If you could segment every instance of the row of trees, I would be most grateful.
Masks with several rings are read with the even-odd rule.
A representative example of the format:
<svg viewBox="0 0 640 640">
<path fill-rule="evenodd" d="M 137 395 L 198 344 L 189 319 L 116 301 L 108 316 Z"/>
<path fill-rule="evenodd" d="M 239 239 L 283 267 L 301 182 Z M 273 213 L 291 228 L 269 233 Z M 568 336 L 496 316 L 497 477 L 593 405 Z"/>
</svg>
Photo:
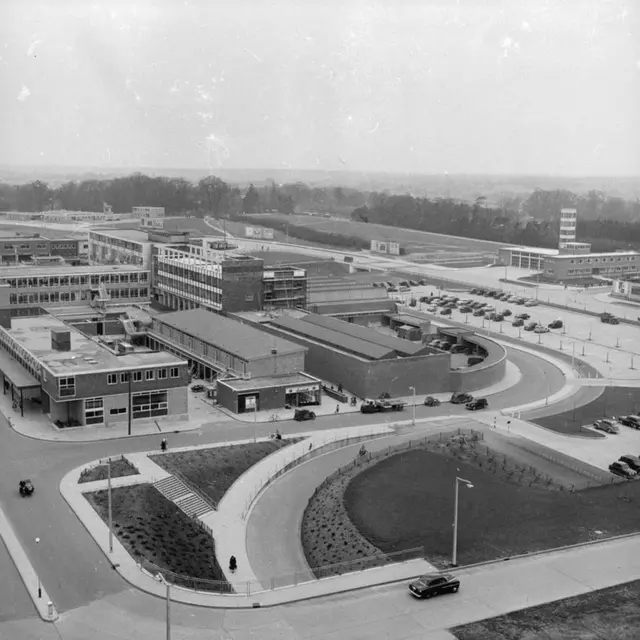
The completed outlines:
<svg viewBox="0 0 640 640">
<path fill-rule="evenodd" d="M 207 176 L 195 184 L 181 178 L 151 177 L 137 173 L 129 176 L 106 180 L 69 181 L 55 188 L 40 180 L 23 185 L 0 184 L 0 210 L 42 211 L 52 209 L 102 211 L 105 203 L 111 205 L 114 213 L 124 213 L 139 205 L 163 206 L 168 214 L 212 215 L 216 217 L 275 212 L 290 214 L 308 211 L 319 211 L 350 215 L 353 220 L 508 243 L 547 247 L 557 246 L 560 208 L 575 206 L 578 210 L 578 240 L 592 242 L 595 251 L 640 246 L 640 201 L 630 202 L 595 191 L 580 195 L 564 190 L 535 190 L 527 198 L 512 198 L 494 206 L 489 206 L 483 196 L 471 204 L 448 198 L 434 198 L 394 195 L 387 192 L 362 192 L 352 188 L 310 186 L 300 182 L 278 185 L 271 181 L 264 185 L 241 189 L 215 176 Z"/>
</svg>

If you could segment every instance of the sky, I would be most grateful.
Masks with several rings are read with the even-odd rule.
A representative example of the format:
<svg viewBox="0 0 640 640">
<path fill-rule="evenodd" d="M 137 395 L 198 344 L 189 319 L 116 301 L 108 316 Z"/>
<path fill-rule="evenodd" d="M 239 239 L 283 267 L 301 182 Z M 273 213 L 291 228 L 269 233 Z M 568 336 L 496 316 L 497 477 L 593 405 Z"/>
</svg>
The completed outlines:
<svg viewBox="0 0 640 640">
<path fill-rule="evenodd" d="M 55 0 L 40 4 L 27 0 L 0 1 L 0 164 L 121 168 L 283 168 L 433 174 L 491 174 L 599 176 L 640 176 L 640 7 L 632 0 L 339 0 L 164 0 L 128 3 L 123 1 Z"/>
</svg>

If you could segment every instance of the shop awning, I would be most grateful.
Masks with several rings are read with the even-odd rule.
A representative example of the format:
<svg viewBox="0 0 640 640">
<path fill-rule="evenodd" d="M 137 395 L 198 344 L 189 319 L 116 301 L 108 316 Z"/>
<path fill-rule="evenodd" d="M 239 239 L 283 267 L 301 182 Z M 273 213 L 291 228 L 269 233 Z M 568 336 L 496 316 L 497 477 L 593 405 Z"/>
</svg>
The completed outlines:
<svg viewBox="0 0 640 640">
<path fill-rule="evenodd" d="M 40 382 L 32 375 L 18 362 L 6 352 L 0 350 L 0 369 L 5 377 L 17 388 L 23 389 L 41 387 Z"/>
</svg>

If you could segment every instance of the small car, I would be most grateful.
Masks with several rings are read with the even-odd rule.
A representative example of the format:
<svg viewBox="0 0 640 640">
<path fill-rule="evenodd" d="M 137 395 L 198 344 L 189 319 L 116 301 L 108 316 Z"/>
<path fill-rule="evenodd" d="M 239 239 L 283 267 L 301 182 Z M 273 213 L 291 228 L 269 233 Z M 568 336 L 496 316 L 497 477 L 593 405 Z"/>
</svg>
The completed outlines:
<svg viewBox="0 0 640 640">
<path fill-rule="evenodd" d="M 505 309 L 500 312 L 504 317 L 508 317 L 512 315 L 512 311 L 509 309 Z"/>
<path fill-rule="evenodd" d="M 617 461 L 609 465 L 610 472 L 620 476 L 627 479 L 631 479 L 637 477 L 637 472 L 630 468 L 630 466 L 623 462 Z"/>
<path fill-rule="evenodd" d="M 514 304 L 521 305 L 525 304 L 526 300 L 526 299 L 521 297 L 517 297 Z"/>
<path fill-rule="evenodd" d="M 619 425 L 616 421 L 609 419 L 598 419 L 593 424 L 594 428 L 601 431 L 612 434 L 619 434 Z"/>
<path fill-rule="evenodd" d="M 207 389 L 206 388 L 205 386 L 201 384 L 195 384 L 191 386 L 191 391 L 196 393 L 203 392 Z"/>
<path fill-rule="evenodd" d="M 415 287 L 419 286 L 419 283 L 417 281 L 413 280 L 409 280 L 409 284 L 411 287 Z"/>
<path fill-rule="evenodd" d="M 429 306 L 427 309 L 428 312 L 432 313 L 436 313 L 437 311 L 437 307 L 435 306 Z"/>
<path fill-rule="evenodd" d="M 512 326 L 517 327 L 525 326 L 524 325 L 524 320 L 520 318 L 516 318 L 512 323 Z"/>
<path fill-rule="evenodd" d="M 459 309 L 460 313 L 465 314 L 471 313 L 473 312 L 473 308 L 469 306 L 464 306 Z"/>
<path fill-rule="evenodd" d="M 465 404 L 466 409 L 473 411 L 488 408 L 488 402 L 486 398 L 477 398 Z"/>
<path fill-rule="evenodd" d="M 451 308 L 447 307 L 442 309 L 441 308 L 440 315 L 452 315 L 452 312 Z"/>
<path fill-rule="evenodd" d="M 474 318 L 475 317 L 479 317 L 484 316 L 484 310 L 480 309 L 476 309 L 473 313 Z"/>
<path fill-rule="evenodd" d="M 525 331 L 534 331 L 538 325 L 537 326 L 537 322 L 531 322 L 524 327 Z"/>
<path fill-rule="evenodd" d="M 626 416 L 622 416 L 617 419 L 621 424 L 635 429 L 640 429 L 640 416 L 636 415 L 630 415 Z"/>
<path fill-rule="evenodd" d="M 474 399 L 472 395 L 468 393 L 460 392 L 454 392 L 450 400 L 451 404 L 465 404 L 470 402 Z"/>
<path fill-rule="evenodd" d="M 520 313 L 514 316 L 517 319 L 528 320 L 530 319 L 530 315 L 527 313 Z"/>
<path fill-rule="evenodd" d="M 619 458 L 619 462 L 627 464 L 631 469 L 637 473 L 640 471 L 640 457 L 633 455 L 629 454 L 625 454 Z"/>
<path fill-rule="evenodd" d="M 469 294 L 474 295 L 480 295 L 480 293 L 481 289 L 477 288 L 472 288 L 471 290 L 470 288 Z"/>
<path fill-rule="evenodd" d="M 538 334 L 542 334 L 546 333 L 550 331 L 549 328 L 539 324 L 534 328 L 534 333 Z"/>
<path fill-rule="evenodd" d="M 467 353 L 469 347 L 463 344 L 455 344 L 451 349 L 451 353 L 454 354 Z"/>
<path fill-rule="evenodd" d="M 460 580 L 451 574 L 446 574 L 432 573 L 423 575 L 408 585 L 409 592 L 416 598 L 427 599 L 433 596 L 445 593 L 457 593 L 460 587 Z"/>
<path fill-rule="evenodd" d="M 400 287 L 409 288 L 409 286 L 410 286 L 408 281 L 400 281 L 399 285 Z"/>
<path fill-rule="evenodd" d="M 436 407 L 440 405 L 440 401 L 436 398 L 432 396 L 427 396 L 424 401 L 424 405 L 430 407 Z"/>
<path fill-rule="evenodd" d="M 445 351 L 450 351 L 453 345 L 451 343 L 447 341 L 442 341 L 440 348 Z"/>
<path fill-rule="evenodd" d="M 379 284 L 375 281 L 371 283 L 371 286 L 375 288 L 379 287 Z"/>
<path fill-rule="evenodd" d="M 298 421 L 315 420 L 316 416 L 315 412 L 307 409 L 296 409 L 294 413 L 294 420 Z"/>
<path fill-rule="evenodd" d="M 559 319 L 557 319 L 548 324 L 548 328 L 551 329 L 558 329 L 563 327 L 563 321 Z"/>
<path fill-rule="evenodd" d="M 527 300 L 524 304 L 525 307 L 533 307 L 538 305 L 538 302 L 535 300 Z"/>
<path fill-rule="evenodd" d="M 421 286 L 426 286 L 426 281 L 423 279 L 422 279 L 418 281 L 420 287 Z"/>
</svg>

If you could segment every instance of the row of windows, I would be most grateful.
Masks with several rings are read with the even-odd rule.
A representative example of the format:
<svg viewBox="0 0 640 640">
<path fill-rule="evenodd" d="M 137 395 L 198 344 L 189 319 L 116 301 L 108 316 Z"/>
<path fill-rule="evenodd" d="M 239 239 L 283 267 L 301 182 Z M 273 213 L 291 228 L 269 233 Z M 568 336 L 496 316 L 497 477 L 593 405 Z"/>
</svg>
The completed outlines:
<svg viewBox="0 0 640 640">
<path fill-rule="evenodd" d="M 135 242 L 128 241 L 123 239 L 110 237 L 92 233 L 90 235 L 90 242 L 93 243 L 97 242 L 105 244 L 112 247 L 116 247 L 141 253 L 143 246 L 142 244 Z"/>
<path fill-rule="evenodd" d="M 170 369 L 162 368 L 156 370 L 152 369 L 148 369 L 143 371 L 136 371 L 132 372 L 132 382 L 137 383 L 144 381 L 142 380 L 151 381 L 157 379 L 161 380 L 169 377 L 174 378 L 179 378 L 179 367 L 171 367 Z M 129 372 L 123 372 L 121 373 L 114 373 L 108 374 L 107 384 L 112 385 L 119 383 L 129 383 Z"/>
<path fill-rule="evenodd" d="M 220 288 L 222 285 L 221 271 L 217 274 L 212 272 L 204 267 L 200 268 L 193 266 L 186 267 L 181 265 L 178 265 L 162 262 L 157 266 L 158 275 L 175 276 L 193 282 L 201 283 L 210 286 Z"/>
<path fill-rule="evenodd" d="M 23 278 L 8 278 L 2 279 L 13 288 L 41 288 L 50 287 L 83 286 L 90 285 L 97 286 L 101 283 L 110 284 L 126 284 L 147 283 L 150 275 L 146 272 L 134 273 L 116 273 L 96 275 L 50 276 L 46 276 Z"/>
<path fill-rule="evenodd" d="M 585 263 L 590 263 L 621 262 L 636 261 L 637 256 L 621 256 L 619 257 L 595 257 L 591 258 L 571 259 L 568 261 L 572 264 L 576 263 L 580 264 Z"/>
<path fill-rule="evenodd" d="M 188 283 L 160 276 L 158 277 L 156 285 L 158 289 L 170 292 L 180 296 L 191 298 L 195 301 L 214 306 L 222 306 L 222 295 L 221 293 L 198 287 Z"/>
<path fill-rule="evenodd" d="M 600 273 L 607 273 L 625 271 L 632 271 L 637 270 L 637 267 L 634 265 L 620 267 L 620 266 L 612 267 L 614 266 L 601 267 L 599 270 Z M 583 268 L 569 269 L 567 273 L 570 275 L 587 273 L 589 274 L 593 273 L 593 267 Z M 553 273 L 553 269 L 549 269 L 548 272 Z"/>
<path fill-rule="evenodd" d="M 74 302 L 80 300 L 86 300 L 90 299 L 90 291 L 84 291 L 77 292 L 73 291 L 65 291 L 59 292 L 47 292 L 16 294 L 10 294 L 9 301 L 11 305 L 30 304 L 47 304 L 61 302 Z M 128 299 L 149 298 L 149 288 L 132 288 L 130 289 L 109 289 L 108 291 L 112 299 Z"/>
<path fill-rule="evenodd" d="M 16 245 L 9 243 L 0 245 L 0 250 L 7 251 L 19 249 L 20 250 L 33 250 L 34 248 L 33 244 L 24 244 Z M 35 249 L 46 250 L 48 245 L 42 243 L 38 243 L 35 245 Z"/>
<path fill-rule="evenodd" d="M 40 366 L 37 360 L 23 347 L 14 340 L 14 339 L 4 328 L 0 327 L 0 343 L 7 352 L 38 380 L 40 380 Z"/>
</svg>

